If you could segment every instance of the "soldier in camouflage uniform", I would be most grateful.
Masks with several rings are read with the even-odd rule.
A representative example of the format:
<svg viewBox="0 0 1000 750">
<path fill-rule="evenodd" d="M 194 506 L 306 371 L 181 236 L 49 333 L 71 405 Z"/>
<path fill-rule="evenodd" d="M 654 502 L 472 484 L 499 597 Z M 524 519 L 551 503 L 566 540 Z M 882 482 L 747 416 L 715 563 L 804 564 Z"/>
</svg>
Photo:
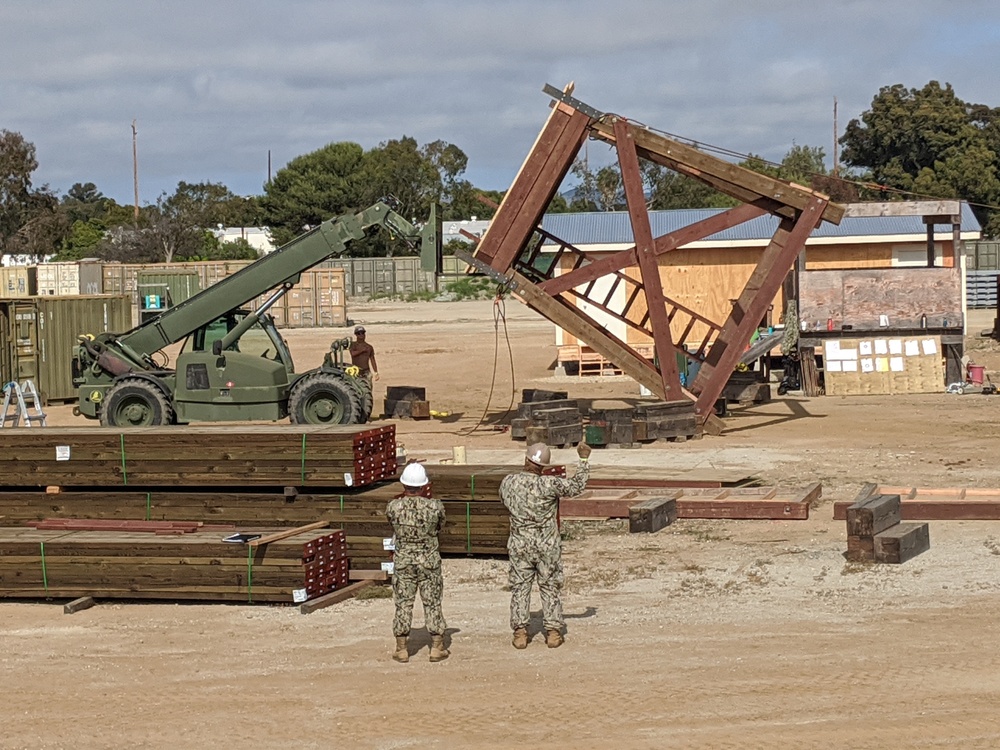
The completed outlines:
<svg viewBox="0 0 1000 750">
<path fill-rule="evenodd" d="M 583 491 L 589 477 L 589 458 L 591 447 L 581 442 L 578 447 L 580 463 L 572 479 L 543 475 L 543 468 L 550 463 L 550 448 L 539 442 L 528 447 L 523 472 L 509 475 L 502 480 L 499 491 L 501 501 L 510 510 L 510 532 L 508 548 L 510 562 L 509 577 L 511 592 L 510 620 L 514 648 L 525 649 L 528 642 L 527 627 L 530 615 L 530 600 L 532 584 L 537 581 L 543 608 L 543 621 L 547 647 L 556 648 L 562 644 L 564 623 L 560 598 L 563 581 L 563 570 L 561 560 L 561 543 L 557 521 L 559 498 L 577 495 Z"/>
<path fill-rule="evenodd" d="M 403 495 L 392 500 L 387 507 L 386 514 L 394 530 L 395 550 L 392 583 L 395 602 L 395 614 L 392 627 L 396 642 L 393 659 L 404 663 L 409 661 L 407 641 L 411 625 L 414 604 L 418 589 L 423 604 L 425 625 L 432 638 L 430 661 L 437 662 L 446 659 L 450 654 L 443 642 L 446 624 L 442 611 L 443 582 L 439 549 L 438 534 L 444 523 L 445 515 L 443 504 L 430 496 L 430 484 L 423 466 L 417 462 L 405 466 L 401 479 L 405 491 Z"/>
</svg>

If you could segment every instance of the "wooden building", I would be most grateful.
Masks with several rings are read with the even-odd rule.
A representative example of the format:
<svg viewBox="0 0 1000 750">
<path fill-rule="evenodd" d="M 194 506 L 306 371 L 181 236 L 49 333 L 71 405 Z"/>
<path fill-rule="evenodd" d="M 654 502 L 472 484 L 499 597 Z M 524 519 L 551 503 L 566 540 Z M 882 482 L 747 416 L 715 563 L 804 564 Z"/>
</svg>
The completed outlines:
<svg viewBox="0 0 1000 750">
<path fill-rule="evenodd" d="M 954 367 L 960 357 L 965 314 L 963 241 L 979 239 L 980 227 L 968 205 L 953 200 L 850 204 L 840 226 L 823 222 L 808 239 L 796 269 L 776 296 L 764 325 L 783 324 L 786 297 L 797 300 L 803 347 L 822 347 L 824 339 L 868 333 L 903 335 L 911 331 L 938 336 Z M 671 332 L 677 340 L 710 341 L 754 270 L 778 223 L 774 216 L 765 215 L 658 257 L 664 293 L 671 299 Z M 546 214 L 542 228 L 597 259 L 635 245 L 627 212 L 604 213 Z M 658 236 L 718 214 L 720 208 L 649 212 L 653 234 Z M 595 308 L 584 311 L 606 324 L 608 330 L 641 353 L 652 355 L 652 342 L 634 327 Z M 585 370 L 595 363 L 595 357 L 566 331 L 555 330 L 560 363 L 580 362 Z M 626 287 L 609 276 L 599 280 L 591 298 L 605 296 L 607 309 L 626 310 Z M 629 316 L 646 313 L 633 304 Z M 625 272 L 634 278 L 639 269 L 633 267 Z"/>
</svg>

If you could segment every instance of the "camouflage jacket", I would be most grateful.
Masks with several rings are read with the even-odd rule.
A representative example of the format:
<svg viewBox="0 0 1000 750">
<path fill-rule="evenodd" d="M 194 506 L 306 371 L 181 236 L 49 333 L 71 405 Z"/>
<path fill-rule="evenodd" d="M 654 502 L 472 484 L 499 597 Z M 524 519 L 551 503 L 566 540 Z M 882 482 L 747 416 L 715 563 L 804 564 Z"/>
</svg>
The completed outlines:
<svg viewBox="0 0 1000 750">
<path fill-rule="evenodd" d="M 526 471 L 506 476 L 502 481 L 499 489 L 500 499 L 510 512 L 510 536 L 507 549 L 538 548 L 559 544 L 557 517 L 559 498 L 578 495 L 584 490 L 589 477 L 589 463 L 581 460 L 572 479 L 534 474 Z"/>
<path fill-rule="evenodd" d="M 386 515 L 393 528 L 395 544 L 394 562 L 398 565 L 418 565 L 429 567 L 440 565 L 438 534 L 445 521 L 445 510 L 440 500 L 418 496 L 404 495 L 389 502 L 386 511 Z"/>
</svg>

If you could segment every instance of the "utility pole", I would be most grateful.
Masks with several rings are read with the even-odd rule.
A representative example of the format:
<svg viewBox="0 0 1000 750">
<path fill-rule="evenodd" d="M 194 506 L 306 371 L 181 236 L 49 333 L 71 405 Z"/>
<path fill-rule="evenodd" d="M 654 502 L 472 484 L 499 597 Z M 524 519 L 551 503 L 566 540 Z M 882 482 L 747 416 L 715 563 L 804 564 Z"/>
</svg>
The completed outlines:
<svg viewBox="0 0 1000 750">
<path fill-rule="evenodd" d="M 132 127 L 133 167 L 134 189 L 134 223 L 136 228 L 138 227 L 139 213 L 139 198 L 138 175 L 137 152 L 137 133 L 136 120 L 133 118 Z"/>
<path fill-rule="evenodd" d="M 835 178 L 839 175 L 838 137 L 837 104 L 837 98 L 834 96 L 833 105 L 833 168 L 832 173 Z"/>
</svg>

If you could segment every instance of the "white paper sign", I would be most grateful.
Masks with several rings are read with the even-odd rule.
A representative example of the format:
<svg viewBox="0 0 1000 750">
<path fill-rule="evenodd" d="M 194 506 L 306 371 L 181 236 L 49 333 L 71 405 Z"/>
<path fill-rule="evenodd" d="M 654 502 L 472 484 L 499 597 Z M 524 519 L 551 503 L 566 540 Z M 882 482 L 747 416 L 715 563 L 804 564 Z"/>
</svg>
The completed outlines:
<svg viewBox="0 0 1000 750">
<path fill-rule="evenodd" d="M 903 354 L 903 348 L 902 341 L 897 339 L 889 340 L 889 354 L 897 356 Z"/>
<path fill-rule="evenodd" d="M 846 360 L 856 360 L 858 357 L 858 348 L 852 348 L 850 349 L 841 349 L 841 359 Z"/>
<path fill-rule="evenodd" d="M 906 356 L 915 356 L 919 355 L 919 342 L 914 340 L 907 340 L 904 345 L 904 348 Z"/>
<path fill-rule="evenodd" d="M 843 372 L 858 372 L 858 360 L 849 360 L 841 363 L 843 368 Z"/>
<path fill-rule="evenodd" d="M 900 357 L 891 357 L 889 361 L 890 367 L 891 372 L 904 372 L 904 361 L 903 357 L 899 356 Z"/>
<path fill-rule="evenodd" d="M 860 354 L 864 356 L 869 356 L 873 354 L 873 349 L 872 342 L 868 341 L 861 341 L 858 348 Z"/>
<path fill-rule="evenodd" d="M 889 353 L 888 341 L 883 339 L 877 339 L 874 343 L 875 353 L 879 355 L 885 355 Z"/>
<path fill-rule="evenodd" d="M 861 358 L 861 371 L 864 373 L 870 373 L 874 371 L 874 361 L 869 358 Z"/>
<path fill-rule="evenodd" d="M 381 562 L 381 569 L 382 571 L 390 574 L 394 573 L 394 562 Z"/>
<path fill-rule="evenodd" d="M 934 339 L 925 339 L 921 341 L 922 345 L 924 355 L 932 355 L 937 353 L 936 343 Z"/>
<path fill-rule="evenodd" d="M 308 597 L 307 589 L 293 589 L 292 594 L 294 603 L 302 603 L 306 601 Z"/>
<path fill-rule="evenodd" d="M 383 538 L 383 550 L 388 551 L 395 551 L 395 545 L 394 538 Z"/>
<path fill-rule="evenodd" d="M 840 359 L 841 351 L 840 341 L 836 340 L 832 340 L 824 342 L 824 356 L 828 359 Z"/>
<path fill-rule="evenodd" d="M 71 447 L 67 445 L 57 445 L 55 448 L 56 461 L 69 461 L 71 457 Z"/>
<path fill-rule="evenodd" d="M 830 360 L 826 362 L 826 370 L 830 372 L 842 372 L 842 362 L 838 360 Z"/>
<path fill-rule="evenodd" d="M 344 480 L 345 486 L 349 487 L 353 486 L 353 477 L 351 473 L 344 472 Z"/>
</svg>

